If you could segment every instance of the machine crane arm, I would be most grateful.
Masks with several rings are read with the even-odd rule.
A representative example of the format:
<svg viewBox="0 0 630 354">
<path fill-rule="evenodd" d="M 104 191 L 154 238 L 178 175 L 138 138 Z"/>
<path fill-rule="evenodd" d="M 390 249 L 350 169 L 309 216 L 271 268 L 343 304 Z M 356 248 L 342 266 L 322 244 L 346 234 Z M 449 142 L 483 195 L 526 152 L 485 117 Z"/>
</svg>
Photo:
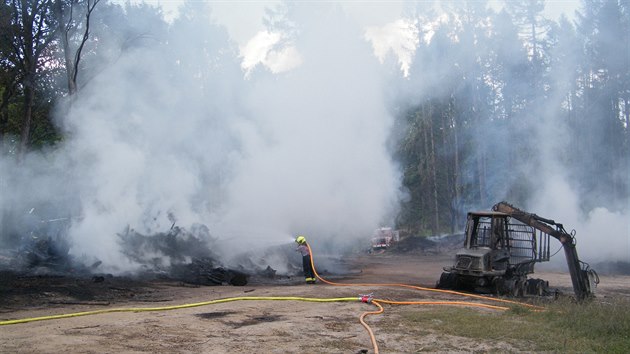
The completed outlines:
<svg viewBox="0 0 630 354">
<path fill-rule="evenodd" d="M 523 211 L 505 202 L 500 202 L 493 206 L 493 210 L 504 213 L 525 224 L 530 226 L 559 240 L 564 250 L 575 294 L 578 300 L 583 300 L 594 295 L 592 287 L 596 286 L 598 282 L 597 274 L 585 263 L 579 260 L 573 235 L 567 233 L 562 224 L 557 223 L 553 220 L 547 219 L 534 214 Z"/>
</svg>

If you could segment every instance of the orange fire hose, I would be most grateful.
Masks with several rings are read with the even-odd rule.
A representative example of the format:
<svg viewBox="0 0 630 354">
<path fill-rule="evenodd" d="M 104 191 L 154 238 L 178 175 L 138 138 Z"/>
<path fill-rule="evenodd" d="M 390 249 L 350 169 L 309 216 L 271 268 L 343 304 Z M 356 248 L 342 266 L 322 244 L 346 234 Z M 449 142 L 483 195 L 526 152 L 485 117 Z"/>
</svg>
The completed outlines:
<svg viewBox="0 0 630 354">
<path fill-rule="evenodd" d="M 405 284 L 389 283 L 338 283 L 327 280 L 320 276 L 317 272 L 314 263 L 312 250 L 308 242 L 306 245 L 311 256 L 311 265 L 316 278 L 324 283 L 335 286 L 373 286 L 400 287 L 424 291 L 428 291 L 458 295 L 479 299 L 505 303 L 523 306 L 542 311 L 542 307 L 506 299 L 502 299 L 479 295 L 460 292 L 449 290 L 429 288 Z M 370 302 L 379 307 L 379 311 L 365 312 L 360 317 L 360 322 L 367 330 L 374 349 L 374 353 L 379 353 L 378 345 L 372 330 L 364 320 L 365 316 L 379 314 L 384 313 L 384 309 L 380 303 L 395 305 L 436 305 L 459 306 L 478 307 L 504 311 L 510 309 L 507 307 L 479 303 L 460 301 L 396 301 L 366 298 L 365 302 Z"/>
<path fill-rule="evenodd" d="M 499 302 L 523 306 L 538 310 L 542 310 L 543 308 L 539 306 L 529 304 L 511 300 L 467 293 L 450 290 L 430 288 L 406 284 L 390 283 L 338 283 L 327 280 L 321 277 L 317 272 L 315 268 L 312 255 L 312 251 L 309 244 L 306 245 L 311 253 L 311 264 L 313 268 L 315 276 L 321 281 L 327 284 L 337 286 L 380 286 L 401 287 L 423 291 L 427 291 L 450 294 L 497 302 Z"/>
<path fill-rule="evenodd" d="M 384 309 L 377 300 L 372 300 L 372 303 L 380 309 L 377 311 L 365 312 L 359 317 L 360 322 L 367 331 L 371 341 L 375 353 L 377 354 L 379 353 L 378 344 L 377 344 L 375 336 L 372 330 L 368 324 L 364 321 L 364 318 L 369 315 L 373 315 L 380 314 L 384 312 Z"/>
</svg>

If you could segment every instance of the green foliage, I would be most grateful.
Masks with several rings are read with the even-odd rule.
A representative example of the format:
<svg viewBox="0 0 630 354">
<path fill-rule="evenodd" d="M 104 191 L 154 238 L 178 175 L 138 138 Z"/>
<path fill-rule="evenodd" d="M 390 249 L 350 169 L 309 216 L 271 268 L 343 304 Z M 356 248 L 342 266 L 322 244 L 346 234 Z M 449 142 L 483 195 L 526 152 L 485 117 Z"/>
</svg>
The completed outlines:
<svg viewBox="0 0 630 354">
<path fill-rule="evenodd" d="M 29 145 L 33 148 L 38 149 L 53 145 L 63 140 L 61 132 L 51 119 L 50 113 L 51 109 L 47 105 L 34 112 L 33 117 L 33 123 L 31 132 Z"/>
<path fill-rule="evenodd" d="M 67 97 L 74 93 L 78 84 L 79 88 L 103 69 L 95 63 L 106 63 L 108 58 L 116 58 L 129 42 L 131 36 L 137 45 L 145 32 L 162 28 L 164 37 L 167 25 L 157 8 L 144 5 L 127 5 L 127 15 L 120 6 L 97 0 L 85 1 L 5 1 L 0 7 L 0 92 L 0 141 L 14 145 L 16 139 L 20 140 L 29 120 L 30 124 L 25 145 L 27 149 L 40 149 L 57 143 L 63 139 L 62 133 L 55 123 L 54 113 L 62 111 L 55 106 L 73 101 Z M 88 27 L 86 14 L 90 6 L 95 11 Z M 27 100 L 29 90 L 34 91 L 33 100 Z M 154 23 L 142 23 L 139 19 L 153 19 Z M 77 70 L 79 77 L 74 76 L 75 64 L 80 64 Z M 32 114 L 27 118 L 27 107 L 32 107 Z M 94 32 L 107 35 L 99 38 Z M 20 44 L 32 44 L 28 48 Z M 112 39 L 121 43 L 111 43 Z M 85 36 L 87 27 L 89 36 Z M 70 85 L 71 78 L 75 85 Z M 66 27 L 57 28 L 60 24 Z"/>
</svg>

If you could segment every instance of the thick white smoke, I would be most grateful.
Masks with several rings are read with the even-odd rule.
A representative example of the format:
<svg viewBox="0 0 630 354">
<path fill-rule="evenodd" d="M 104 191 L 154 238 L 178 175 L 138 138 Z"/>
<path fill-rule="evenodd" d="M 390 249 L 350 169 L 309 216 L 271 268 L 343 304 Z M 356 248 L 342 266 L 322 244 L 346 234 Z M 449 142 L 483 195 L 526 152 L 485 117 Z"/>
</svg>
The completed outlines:
<svg viewBox="0 0 630 354">
<path fill-rule="evenodd" d="M 392 119 L 386 111 L 379 73 L 381 69 L 368 44 L 362 40 L 360 29 L 345 20 L 333 17 L 342 15 L 330 8 L 332 19 L 328 26 L 320 26 L 307 18 L 303 19 L 306 34 L 300 38 L 297 47 L 304 59 L 303 65 L 287 74 L 255 82 L 248 103 L 254 113 L 249 120 L 238 125 L 243 144 L 243 157 L 239 162 L 239 174 L 229 183 L 229 203 L 220 223 L 227 234 L 234 234 L 246 224 L 254 234 L 281 232 L 286 234 L 301 232 L 319 237 L 342 237 L 368 235 L 394 205 L 397 177 L 385 145 Z"/>
<path fill-rule="evenodd" d="M 630 262 L 630 201 L 623 202 L 622 198 L 605 203 L 606 199 L 595 195 L 599 192 L 586 190 L 580 187 L 570 175 L 573 171 L 587 168 L 585 161 L 579 161 L 569 164 L 561 152 L 566 151 L 576 143 L 569 136 L 571 121 L 564 119 L 565 115 L 560 109 L 566 98 L 562 89 L 550 92 L 549 106 L 540 108 L 541 112 L 534 123 L 532 131 L 536 144 L 536 162 L 524 169 L 532 174 L 528 177 L 534 188 L 534 193 L 530 196 L 529 211 L 563 224 L 568 233 L 575 229 L 578 255 L 581 260 L 591 264 L 602 262 Z M 560 87 L 568 87 L 573 79 L 572 68 L 578 64 L 566 60 L 554 67 L 551 78 L 554 85 Z M 564 252 L 559 252 L 551 264 L 565 264 Z M 551 55 L 560 57 L 564 55 L 561 47 L 552 49 Z M 600 154 L 610 154 L 603 146 Z M 568 57 L 567 59 L 578 61 L 579 58 Z M 601 201 L 593 206 L 592 200 Z M 597 124 L 597 119 L 593 119 L 593 124 Z M 592 175 L 593 180 L 599 178 Z M 561 247 L 559 242 L 554 244 Z"/>
<path fill-rule="evenodd" d="M 210 23 L 190 23 L 186 20 L 174 20 L 167 38 L 138 44 L 128 49 L 85 87 L 62 120 L 68 137 L 62 148 L 50 154 L 49 159 L 65 161 L 66 170 L 46 172 L 41 178 L 52 194 L 64 194 L 64 189 L 53 185 L 65 184 L 74 198 L 70 253 L 87 261 L 102 260 L 102 270 L 115 271 L 132 270 L 138 266 L 123 256 L 118 234 L 129 227 L 143 234 L 167 231 L 173 223 L 187 228 L 196 223 L 207 224 L 212 235 L 227 242 L 226 254 L 253 250 L 260 246 L 286 243 L 290 236 L 303 233 L 316 240 L 346 239 L 367 235 L 390 215 L 395 204 L 398 176 L 386 148 L 392 118 L 385 109 L 379 64 L 358 26 L 345 18 L 343 12 L 333 6 L 318 7 L 320 17 L 303 17 L 303 32 L 293 39 L 304 64 L 284 74 L 272 75 L 261 69 L 244 76 L 234 44 L 222 28 Z M 29 156 L 21 166 L 11 166 L 21 171 L 28 171 L 41 163 Z M 13 199 L 24 199 L 25 188 L 19 188 Z M 60 209 L 69 207 L 57 198 Z M 318 21 L 327 17 L 326 27 Z M 25 180 L 37 183 L 30 175 Z"/>
<path fill-rule="evenodd" d="M 582 202 L 580 197 L 561 174 L 548 176 L 542 187 L 534 197 L 534 202 L 529 211 L 562 224 L 568 232 L 576 231 L 575 236 L 578 254 L 581 260 L 592 264 L 594 263 L 612 261 L 630 261 L 630 217 L 620 212 L 612 211 L 605 207 L 599 207 L 586 211 L 581 208 Z M 566 262 L 563 252 L 559 252 L 553 261 L 554 264 L 562 264 Z M 557 242 L 552 243 L 559 248 L 561 244 Z"/>
</svg>

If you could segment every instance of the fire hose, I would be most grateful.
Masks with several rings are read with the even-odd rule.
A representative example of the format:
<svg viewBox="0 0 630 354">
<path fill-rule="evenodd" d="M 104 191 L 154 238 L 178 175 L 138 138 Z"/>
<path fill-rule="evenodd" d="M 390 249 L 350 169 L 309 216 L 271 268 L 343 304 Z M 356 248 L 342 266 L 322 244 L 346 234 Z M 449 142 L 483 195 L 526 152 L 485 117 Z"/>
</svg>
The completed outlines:
<svg viewBox="0 0 630 354">
<path fill-rule="evenodd" d="M 143 312 L 164 311 L 189 308 L 197 307 L 215 304 L 239 301 L 272 301 L 276 300 L 317 302 L 321 303 L 332 302 L 354 302 L 361 301 L 361 297 L 326 298 L 285 297 L 233 297 L 201 302 L 178 305 L 158 307 L 126 308 L 117 308 L 97 310 L 55 315 L 0 321 L 0 325 L 10 325 L 31 322 L 93 315 L 109 313 L 132 312 Z"/>
<path fill-rule="evenodd" d="M 391 283 L 338 283 L 327 280 L 321 277 L 317 272 L 314 265 L 313 258 L 311 256 L 311 264 L 313 268 L 315 276 L 321 281 L 327 284 L 337 286 L 375 286 L 396 287 L 400 287 L 424 291 L 429 291 L 456 295 L 491 301 L 523 306 L 538 310 L 544 309 L 542 307 L 521 302 L 505 299 L 497 298 L 486 296 L 467 293 L 450 290 L 430 288 L 405 284 Z M 309 252 L 311 249 L 308 244 Z"/>
<path fill-rule="evenodd" d="M 405 284 L 391 283 L 338 283 L 327 280 L 321 277 L 317 272 L 314 264 L 311 246 L 307 244 L 311 257 L 311 265 L 316 278 L 329 285 L 338 286 L 371 286 L 400 287 L 424 291 L 429 291 L 464 296 L 473 298 L 529 307 L 535 310 L 542 310 L 543 308 L 538 306 L 510 300 L 466 293 L 449 290 L 429 288 Z M 509 309 L 508 307 L 498 306 L 480 303 L 461 301 L 393 301 L 381 299 L 372 299 L 370 295 L 369 302 L 379 307 L 379 311 L 368 312 L 361 314 L 360 321 L 368 333 L 375 353 L 379 353 L 378 345 L 372 330 L 364 320 L 365 317 L 369 315 L 382 314 L 384 310 L 381 303 L 393 305 L 435 305 L 458 306 L 478 307 L 505 311 Z"/>
</svg>

